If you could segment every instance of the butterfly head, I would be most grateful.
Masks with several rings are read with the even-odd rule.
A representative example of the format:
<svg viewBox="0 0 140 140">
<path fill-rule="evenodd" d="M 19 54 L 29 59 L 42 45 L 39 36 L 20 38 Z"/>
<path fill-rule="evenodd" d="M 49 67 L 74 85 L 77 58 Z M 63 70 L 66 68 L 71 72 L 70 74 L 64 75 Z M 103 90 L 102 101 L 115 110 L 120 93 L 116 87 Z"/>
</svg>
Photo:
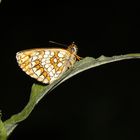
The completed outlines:
<svg viewBox="0 0 140 140">
<path fill-rule="evenodd" d="M 73 54 L 76 55 L 78 50 L 78 48 L 75 44 L 74 41 L 72 44 L 68 46 L 68 51 Z"/>
</svg>

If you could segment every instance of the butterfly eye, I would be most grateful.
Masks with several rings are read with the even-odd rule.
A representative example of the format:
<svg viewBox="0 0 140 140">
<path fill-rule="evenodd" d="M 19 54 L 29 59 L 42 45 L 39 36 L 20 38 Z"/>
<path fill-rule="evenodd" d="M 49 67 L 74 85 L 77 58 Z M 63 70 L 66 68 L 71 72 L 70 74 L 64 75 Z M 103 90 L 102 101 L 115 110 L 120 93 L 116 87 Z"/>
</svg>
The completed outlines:
<svg viewBox="0 0 140 140">
<path fill-rule="evenodd" d="M 77 49 L 74 45 L 71 49 L 71 50 L 73 53 L 77 53 Z"/>
</svg>

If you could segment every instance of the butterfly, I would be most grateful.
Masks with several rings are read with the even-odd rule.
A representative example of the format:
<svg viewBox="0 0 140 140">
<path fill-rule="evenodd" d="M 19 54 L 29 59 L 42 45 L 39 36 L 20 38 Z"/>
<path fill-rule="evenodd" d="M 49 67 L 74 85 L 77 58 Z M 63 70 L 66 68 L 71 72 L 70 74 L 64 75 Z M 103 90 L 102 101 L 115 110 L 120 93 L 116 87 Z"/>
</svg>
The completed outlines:
<svg viewBox="0 0 140 140">
<path fill-rule="evenodd" d="M 82 58 L 77 55 L 77 50 L 78 50 L 77 46 L 73 43 L 69 45 L 67 49 L 57 48 L 39 48 L 24 50 L 16 53 L 16 56 L 17 62 L 20 67 L 26 74 L 35 79 L 45 84 L 50 84 L 62 76 L 63 73 L 68 69 L 73 66 L 76 61 L 81 59 Z"/>
</svg>

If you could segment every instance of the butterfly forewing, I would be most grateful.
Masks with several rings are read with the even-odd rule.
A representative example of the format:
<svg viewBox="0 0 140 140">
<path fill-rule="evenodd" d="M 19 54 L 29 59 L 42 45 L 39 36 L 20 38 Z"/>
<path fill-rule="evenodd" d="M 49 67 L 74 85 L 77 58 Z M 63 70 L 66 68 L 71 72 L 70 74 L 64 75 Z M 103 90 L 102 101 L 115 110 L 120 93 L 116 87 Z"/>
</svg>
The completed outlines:
<svg viewBox="0 0 140 140">
<path fill-rule="evenodd" d="M 41 82 L 47 84 L 51 83 L 57 79 L 71 66 L 75 63 L 76 59 L 75 55 L 69 51 L 64 49 L 47 49 L 41 48 L 43 49 L 37 49 L 25 50 L 17 53 L 16 57 L 17 59 L 17 61 L 22 70 L 26 72 L 26 74 L 27 74 Z"/>
</svg>

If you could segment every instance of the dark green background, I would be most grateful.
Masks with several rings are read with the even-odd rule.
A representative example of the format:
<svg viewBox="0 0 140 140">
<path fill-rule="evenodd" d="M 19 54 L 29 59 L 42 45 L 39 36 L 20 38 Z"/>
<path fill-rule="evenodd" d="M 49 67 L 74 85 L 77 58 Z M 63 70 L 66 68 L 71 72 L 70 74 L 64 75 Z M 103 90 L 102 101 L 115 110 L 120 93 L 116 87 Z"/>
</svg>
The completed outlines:
<svg viewBox="0 0 140 140">
<path fill-rule="evenodd" d="M 101 2 L 102 1 L 91 3 L 85 2 L 68 2 L 70 1 L 61 2 L 47 1 L 46 3 L 31 1 L 27 1 L 23 2 L 19 1 L 3 1 L 0 6 L 0 79 L 1 82 L 0 87 L 0 108 L 3 114 L 2 118 L 3 120 L 7 119 L 12 115 L 21 111 L 28 101 L 30 92 L 31 85 L 36 81 L 31 78 L 21 71 L 17 64 L 15 57 L 16 52 L 24 49 L 46 47 L 56 47 L 55 45 L 51 45 L 47 42 L 51 40 L 69 45 L 74 40 L 79 49 L 78 55 L 84 57 L 88 56 L 95 57 L 102 55 L 110 56 L 123 54 L 140 52 L 140 11 L 138 3 L 108 2 L 107 1 Z M 28 118 L 17 127 L 9 139 L 10 140 L 19 140 L 32 138 L 36 139 L 57 140 L 130 140 L 139 138 L 139 132 L 138 130 L 140 125 L 139 121 L 140 101 L 140 60 L 128 60 L 109 64 L 86 71 L 70 79 L 58 87 L 48 95 L 42 99 L 40 103 L 36 107 Z"/>
</svg>

